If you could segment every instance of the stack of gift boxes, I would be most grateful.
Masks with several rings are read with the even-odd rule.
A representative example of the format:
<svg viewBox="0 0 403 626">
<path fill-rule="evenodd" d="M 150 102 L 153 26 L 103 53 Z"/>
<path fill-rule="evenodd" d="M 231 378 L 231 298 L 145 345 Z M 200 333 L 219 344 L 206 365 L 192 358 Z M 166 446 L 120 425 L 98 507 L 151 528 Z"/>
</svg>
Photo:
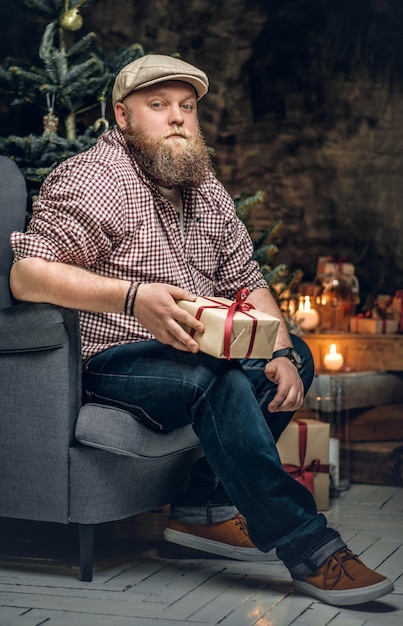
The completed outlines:
<svg viewBox="0 0 403 626">
<path fill-rule="evenodd" d="M 355 315 L 357 306 L 360 300 L 359 295 L 359 283 L 355 273 L 355 267 L 350 261 L 343 257 L 335 256 L 329 256 L 325 257 L 319 257 L 317 263 L 315 283 L 315 294 L 319 303 L 320 319 L 320 330 L 343 331 L 348 331 L 349 323 L 350 319 Z"/>
<path fill-rule="evenodd" d="M 317 261 L 316 274 L 313 283 L 305 283 L 300 286 L 299 301 L 300 309 L 303 298 L 309 299 L 309 306 L 318 316 L 318 323 L 309 327 L 304 319 L 313 312 L 305 313 L 305 304 L 302 313 L 298 310 L 295 316 L 297 328 L 302 334 L 314 330 L 321 332 L 347 332 L 365 334 L 384 334 L 403 333 L 403 289 L 398 290 L 394 295 L 378 295 L 371 309 L 357 314 L 357 306 L 360 302 L 360 289 L 355 267 L 349 260 L 340 256 L 320 256 Z"/>
</svg>

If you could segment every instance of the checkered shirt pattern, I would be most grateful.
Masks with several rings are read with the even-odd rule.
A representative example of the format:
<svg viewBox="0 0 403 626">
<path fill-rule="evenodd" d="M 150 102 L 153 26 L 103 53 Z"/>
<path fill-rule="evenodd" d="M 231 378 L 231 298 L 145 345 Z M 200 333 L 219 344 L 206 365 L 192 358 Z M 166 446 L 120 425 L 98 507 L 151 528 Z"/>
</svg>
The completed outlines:
<svg viewBox="0 0 403 626">
<path fill-rule="evenodd" d="M 120 130 L 116 128 L 102 136 L 92 148 L 61 163 L 47 178 L 34 205 L 33 216 L 25 233 L 15 232 L 11 235 L 11 243 L 16 261 L 25 257 L 39 257 L 49 261 L 72 264 L 102 275 L 145 283 L 167 283 L 179 286 L 201 296 L 221 296 L 233 298 L 240 288 L 247 287 L 250 291 L 267 286 L 256 262 L 251 259 L 253 245 L 243 223 L 237 218 L 232 199 L 213 174 L 198 189 L 183 189 L 184 239 L 181 234 L 178 217 L 174 208 L 162 195 L 131 158 Z M 151 339 L 152 335 L 133 317 L 123 314 L 79 312 L 84 359 L 115 345 L 127 342 Z"/>
</svg>

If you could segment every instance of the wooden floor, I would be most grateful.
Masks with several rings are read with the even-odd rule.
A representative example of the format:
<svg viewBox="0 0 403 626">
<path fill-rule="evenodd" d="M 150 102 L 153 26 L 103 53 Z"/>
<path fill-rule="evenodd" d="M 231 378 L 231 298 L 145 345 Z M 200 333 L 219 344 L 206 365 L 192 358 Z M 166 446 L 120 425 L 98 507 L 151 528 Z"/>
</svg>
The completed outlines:
<svg viewBox="0 0 403 626">
<path fill-rule="evenodd" d="M 395 580 L 395 592 L 382 600 L 358 607 L 342 609 L 325 605 L 295 593 L 286 570 L 282 565 L 255 564 L 207 558 L 199 553 L 185 554 L 160 541 L 168 511 L 163 509 L 122 522 L 104 525 L 100 528 L 95 573 L 93 583 L 83 583 L 78 580 L 76 528 L 7 520 L 0 520 L 0 624 L 10 626 L 127 626 L 205 625 L 242 626 L 323 626 L 327 625 L 358 626 L 403 625 L 403 488 L 365 485 L 354 485 L 342 497 L 331 501 L 331 509 L 327 514 L 330 524 L 340 529 L 349 546 L 369 565 Z"/>
</svg>

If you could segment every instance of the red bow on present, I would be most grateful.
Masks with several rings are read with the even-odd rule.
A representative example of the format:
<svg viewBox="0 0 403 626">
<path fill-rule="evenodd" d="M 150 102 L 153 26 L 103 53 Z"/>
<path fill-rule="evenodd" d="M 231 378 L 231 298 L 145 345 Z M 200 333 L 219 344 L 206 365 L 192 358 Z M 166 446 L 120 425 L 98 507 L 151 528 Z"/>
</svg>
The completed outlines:
<svg viewBox="0 0 403 626">
<path fill-rule="evenodd" d="M 252 319 L 252 331 L 248 349 L 244 357 L 245 358 L 249 358 L 253 348 L 257 327 L 257 319 L 252 315 L 248 313 L 250 310 L 255 308 L 253 305 L 243 301 L 249 296 L 249 290 L 246 288 L 242 288 L 236 295 L 236 300 L 230 305 L 218 301 L 207 297 L 203 298 L 213 303 L 212 305 L 206 305 L 199 307 L 195 317 L 199 321 L 204 310 L 210 308 L 226 308 L 228 311 L 225 322 L 224 333 L 224 355 L 227 359 L 231 359 L 230 354 L 231 338 L 233 319 L 236 312 L 242 312 Z M 190 334 L 193 338 L 195 331 L 193 328 Z"/>
<path fill-rule="evenodd" d="M 329 464 L 321 464 L 320 459 L 313 459 L 309 465 L 304 465 L 306 453 L 307 445 L 308 427 L 306 423 L 301 420 L 294 420 L 298 423 L 299 435 L 299 455 L 300 465 L 298 466 L 290 464 L 283 464 L 283 469 L 299 482 L 305 486 L 313 495 L 314 491 L 314 477 L 316 473 L 329 473 Z"/>
</svg>

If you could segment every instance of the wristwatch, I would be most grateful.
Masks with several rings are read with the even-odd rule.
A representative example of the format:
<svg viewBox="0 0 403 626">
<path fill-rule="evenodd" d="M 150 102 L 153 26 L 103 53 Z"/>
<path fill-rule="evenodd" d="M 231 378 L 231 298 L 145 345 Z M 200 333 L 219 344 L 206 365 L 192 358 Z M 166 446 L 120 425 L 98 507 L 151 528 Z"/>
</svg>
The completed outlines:
<svg viewBox="0 0 403 626">
<path fill-rule="evenodd" d="M 286 348 L 278 350 L 272 353 L 272 358 L 268 360 L 269 362 L 276 358 L 285 357 L 289 359 L 299 370 L 302 366 L 302 360 L 300 356 L 294 348 L 288 347 Z"/>
</svg>

